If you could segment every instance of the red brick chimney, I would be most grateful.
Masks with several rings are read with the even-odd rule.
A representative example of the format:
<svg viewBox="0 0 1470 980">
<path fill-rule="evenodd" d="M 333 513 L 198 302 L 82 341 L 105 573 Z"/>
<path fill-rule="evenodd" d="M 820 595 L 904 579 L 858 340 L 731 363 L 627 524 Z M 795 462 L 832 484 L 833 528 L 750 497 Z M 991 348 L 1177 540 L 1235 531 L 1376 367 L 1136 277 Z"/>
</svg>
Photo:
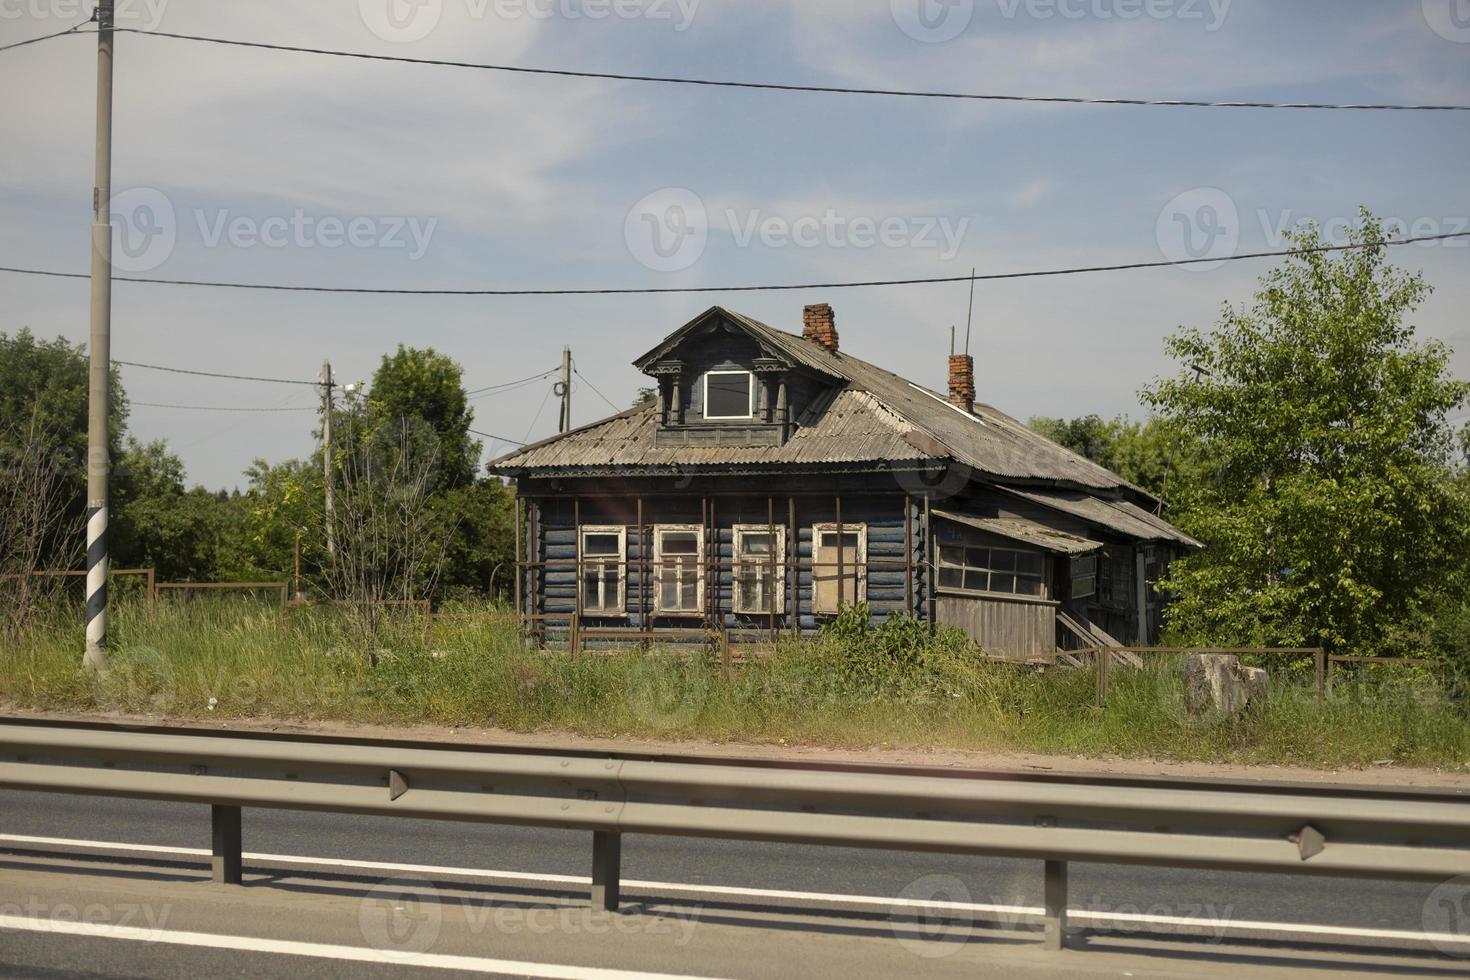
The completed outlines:
<svg viewBox="0 0 1470 980">
<path fill-rule="evenodd" d="M 948 361 L 948 377 L 949 399 L 951 403 L 968 413 L 972 413 L 975 397 L 974 365 L 973 358 L 967 354 L 951 354 Z"/>
<path fill-rule="evenodd" d="M 835 313 L 829 304 L 815 304 L 804 307 L 804 326 L 802 335 L 805 340 L 821 347 L 831 353 L 837 353 L 839 348 L 838 334 L 835 325 Z"/>
</svg>

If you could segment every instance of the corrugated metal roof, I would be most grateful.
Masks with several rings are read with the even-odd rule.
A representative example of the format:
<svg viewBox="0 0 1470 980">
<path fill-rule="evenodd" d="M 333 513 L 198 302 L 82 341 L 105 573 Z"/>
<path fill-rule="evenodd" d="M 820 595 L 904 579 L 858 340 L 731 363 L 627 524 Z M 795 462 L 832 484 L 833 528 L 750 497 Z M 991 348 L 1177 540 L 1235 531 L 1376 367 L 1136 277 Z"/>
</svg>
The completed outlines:
<svg viewBox="0 0 1470 980">
<path fill-rule="evenodd" d="M 783 446 L 656 446 L 657 406 L 649 404 L 562 436 L 527 447 L 491 464 L 496 470 L 572 470 L 603 467 L 684 468 L 724 465 L 855 463 L 876 461 L 922 461 L 930 456 L 904 439 L 911 428 L 901 417 L 887 410 L 868 392 L 846 388 L 819 399 L 805 411 L 793 436 Z"/>
<path fill-rule="evenodd" d="M 1084 493 L 1059 490 L 1023 489 L 1012 487 L 1000 487 L 1005 491 L 1037 504 L 1063 512 L 1136 539 L 1147 541 L 1168 541 L 1198 548 L 1204 547 L 1200 542 L 1185 534 L 1160 517 L 1154 515 L 1127 501 L 1101 499 Z"/>
<path fill-rule="evenodd" d="M 713 307 L 685 325 L 637 362 L 655 359 L 669 351 L 679 337 L 716 316 L 744 328 L 758 341 L 795 363 L 846 384 L 828 412 L 814 411 L 822 405 L 810 406 L 796 435 L 783 447 L 655 447 L 653 407 L 648 406 L 507 455 L 490 465 L 497 472 L 603 466 L 691 466 L 745 463 L 881 463 L 950 457 L 984 476 L 1023 481 L 1035 480 L 1092 489 L 1147 494 L 1108 470 L 1044 438 L 1016 420 L 986 405 L 976 404 L 973 415 L 958 409 L 942 396 L 868 362 L 841 352 L 833 353 L 786 332 L 721 307 Z M 908 431 L 922 438 L 904 438 Z"/>
<path fill-rule="evenodd" d="M 1049 552 L 1070 555 L 1084 554 L 1100 549 L 1104 544 L 1019 518 L 981 517 L 934 510 L 934 516 L 953 521 L 1014 541 L 1031 545 Z"/>
</svg>

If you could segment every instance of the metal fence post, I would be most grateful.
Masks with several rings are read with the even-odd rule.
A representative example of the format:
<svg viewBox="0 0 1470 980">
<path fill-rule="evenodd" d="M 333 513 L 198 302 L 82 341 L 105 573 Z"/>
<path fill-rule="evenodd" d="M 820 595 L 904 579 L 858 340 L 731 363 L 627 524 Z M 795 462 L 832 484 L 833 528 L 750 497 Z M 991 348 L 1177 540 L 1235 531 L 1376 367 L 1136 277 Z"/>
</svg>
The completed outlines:
<svg viewBox="0 0 1470 980">
<path fill-rule="evenodd" d="M 616 912 L 619 907 L 621 834 L 613 831 L 594 831 L 591 903 L 593 909 Z"/>
<path fill-rule="evenodd" d="M 211 862 L 212 880 L 218 884 L 240 884 L 242 880 L 242 854 L 241 807 L 213 804 L 211 809 L 212 853 Z"/>
<path fill-rule="evenodd" d="M 1058 951 L 1064 948 L 1065 940 L 1068 868 L 1066 862 L 1047 860 L 1044 864 L 1044 904 L 1045 908 L 1044 931 L 1044 947 L 1051 951 Z"/>
</svg>

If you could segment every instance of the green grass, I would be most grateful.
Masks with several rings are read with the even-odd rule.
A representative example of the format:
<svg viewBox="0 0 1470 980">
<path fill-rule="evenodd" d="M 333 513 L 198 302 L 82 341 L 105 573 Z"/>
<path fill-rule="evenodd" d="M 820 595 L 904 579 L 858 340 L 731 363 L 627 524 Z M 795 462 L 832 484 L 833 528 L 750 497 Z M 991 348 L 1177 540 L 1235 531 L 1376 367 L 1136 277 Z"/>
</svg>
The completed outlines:
<svg viewBox="0 0 1470 980">
<path fill-rule="evenodd" d="M 817 640 L 783 646 L 767 659 L 736 666 L 727 674 L 716 659 L 655 651 L 596 656 L 526 650 L 504 611 L 473 607 L 440 620 L 427 638 L 417 613 L 396 616 L 382 639 L 383 660 L 373 669 L 344 616 L 329 610 L 281 611 L 264 602 L 213 598 L 151 610 L 139 602 L 115 605 L 109 670 L 99 677 L 79 670 L 82 632 L 71 611 L 0 644 L 0 701 L 15 710 L 131 713 L 193 719 L 337 720 L 389 724 L 419 723 L 678 739 L 694 738 L 855 747 L 951 748 L 1346 767 L 1387 759 L 1403 764 L 1459 768 L 1470 765 L 1470 720 L 1462 707 L 1445 701 L 1429 676 L 1400 670 L 1344 680 L 1323 703 L 1313 696 L 1310 667 L 1273 668 L 1270 700 L 1264 710 L 1234 719 L 1195 721 L 1185 713 L 1178 661 L 1160 657 L 1144 670 L 1114 670 L 1107 709 L 1094 709 L 1091 672 L 1058 670 L 1037 673 L 989 662 L 955 633 L 929 639 L 916 623 L 870 632 L 850 621 Z"/>
</svg>

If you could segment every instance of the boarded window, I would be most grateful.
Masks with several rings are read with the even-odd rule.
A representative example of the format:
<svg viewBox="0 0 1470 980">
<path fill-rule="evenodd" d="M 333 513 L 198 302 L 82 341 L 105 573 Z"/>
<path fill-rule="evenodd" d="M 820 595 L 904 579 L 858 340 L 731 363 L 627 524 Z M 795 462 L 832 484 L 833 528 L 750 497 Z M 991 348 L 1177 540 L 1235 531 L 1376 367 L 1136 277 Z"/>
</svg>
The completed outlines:
<svg viewBox="0 0 1470 980">
<path fill-rule="evenodd" d="M 623 615 L 625 605 L 626 531 L 625 527 L 603 527 L 589 526 L 581 529 L 581 563 L 579 573 L 581 604 L 584 613 L 603 615 Z"/>
<path fill-rule="evenodd" d="M 706 419 L 750 419 L 753 414 L 753 374 L 745 371 L 712 371 L 705 376 L 705 396 L 704 415 Z"/>
<path fill-rule="evenodd" d="M 767 525 L 737 525 L 734 529 L 735 563 L 734 572 L 734 612 L 742 614 L 765 614 L 784 612 L 786 531 L 784 527 L 771 528 Z"/>
<path fill-rule="evenodd" d="M 656 610 L 665 613 L 698 614 L 703 607 L 704 567 L 704 530 L 697 526 L 660 526 L 655 527 Z"/>
<path fill-rule="evenodd" d="M 835 614 L 844 606 L 852 605 L 866 600 L 867 529 L 865 525 L 843 525 L 839 549 L 837 525 L 817 525 L 813 530 L 815 546 L 813 550 L 814 610 L 820 614 Z"/>
</svg>

